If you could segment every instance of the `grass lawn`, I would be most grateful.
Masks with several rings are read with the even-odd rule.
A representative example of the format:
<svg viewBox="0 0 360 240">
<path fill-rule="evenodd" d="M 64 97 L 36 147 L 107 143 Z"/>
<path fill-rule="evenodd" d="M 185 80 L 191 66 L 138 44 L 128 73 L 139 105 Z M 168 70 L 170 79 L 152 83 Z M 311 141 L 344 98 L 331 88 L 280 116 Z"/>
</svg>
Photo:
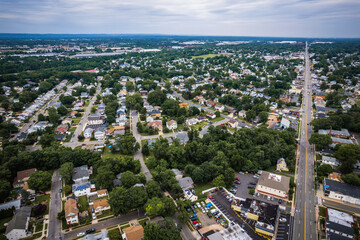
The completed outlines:
<svg viewBox="0 0 360 240">
<path fill-rule="evenodd" d="M 34 205 L 40 204 L 44 202 L 49 203 L 50 201 L 50 194 L 44 194 L 46 195 L 36 196 L 34 201 L 33 202 Z"/>
<path fill-rule="evenodd" d="M 43 223 L 41 219 L 39 222 L 38 220 L 35 226 L 35 232 L 37 232 L 42 231 L 43 227 Z"/>
<path fill-rule="evenodd" d="M 214 186 L 212 182 L 208 182 L 210 183 L 198 184 L 196 184 L 194 188 L 195 192 L 196 195 L 200 197 L 202 195 L 202 191 L 206 190 L 210 188 L 214 187 Z"/>
<path fill-rule="evenodd" d="M 110 240 L 121 240 L 122 238 L 121 233 L 120 235 L 120 230 L 118 228 L 114 228 L 116 229 L 110 230 L 108 232 L 108 236 Z"/>
<path fill-rule="evenodd" d="M 221 54 L 205 54 L 207 55 L 192 56 L 192 59 L 201 58 L 206 58 L 204 59 L 208 58 L 211 58 L 217 56 L 221 56 Z"/>
<path fill-rule="evenodd" d="M 217 117 L 214 119 L 210 119 L 210 121 L 214 123 L 217 122 L 224 120 L 226 118 L 224 118 L 220 116 L 221 117 Z"/>
<path fill-rule="evenodd" d="M 322 217 L 326 218 L 326 208 L 324 207 L 319 206 L 319 215 Z"/>
<path fill-rule="evenodd" d="M 89 204 L 86 196 L 82 196 L 78 197 L 79 212 L 80 211 L 81 212 L 88 210 L 89 206 Z"/>
<path fill-rule="evenodd" d="M 4 224 L 9 222 L 12 218 L 13 217 L 10 217 L 6 218 L 0 219 L 0 228 L 4 226 Z"/>
<path fill-rule="evenodd" d="M 113 215 L 113 211 L 109 210 L 108 210 L 106 211 L 105 211 L 100 215 L 97 216 L 98 219 L 100 219 Z"/>
<path fill-rule="evenodd" d="M 76 131 L 77 127 L 72 127 L 68 130 L 72 133 L 74 133 Z"/>
<path fill-rule="evenodd" d="M 104 147 L 104 150 L 102 154 L 102 159 L 111 158 L 119 158 L 123 155 L 119 153 L 112 153 L 108 147 L 106 147 L 108 146 Z"/>
<path fill-rule="evenodd" d="M 205 121 L 198 123 L 190 127 L 193 129 L 196 129 L 200 131 L 201 131 L 200 128 L 202 129 L 202 127 L 207 126 L 209 123 Z"/>
</svg>

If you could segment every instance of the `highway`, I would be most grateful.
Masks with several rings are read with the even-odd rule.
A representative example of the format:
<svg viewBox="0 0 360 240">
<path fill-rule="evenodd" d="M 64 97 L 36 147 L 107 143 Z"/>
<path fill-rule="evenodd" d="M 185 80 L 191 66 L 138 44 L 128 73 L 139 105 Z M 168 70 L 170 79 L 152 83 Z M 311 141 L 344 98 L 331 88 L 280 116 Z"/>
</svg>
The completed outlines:
<svg viewBox="0 0 360 240">
<path fill-rule="evenodd" d="M 312 130 L 309 124 L 312 119 L 312 88 L 310 68 L 310 62 L 308 52 L 308 45 L 306 42 L 305 57 L 305 63 L 304 86 L 302 110 L 303 114 L 302 117 L 300 133 L 300 152 L 298 161 L 297 176 L 297 180 L 295 212 L 293 239 L 301 240 L 304 239 L 317 239 L 316 228 L 316 216 L 315 212 L 316 200 L 314 187 L 313 154 L 313 148 L 308 141 L 311 136 Z"/>
</svg>

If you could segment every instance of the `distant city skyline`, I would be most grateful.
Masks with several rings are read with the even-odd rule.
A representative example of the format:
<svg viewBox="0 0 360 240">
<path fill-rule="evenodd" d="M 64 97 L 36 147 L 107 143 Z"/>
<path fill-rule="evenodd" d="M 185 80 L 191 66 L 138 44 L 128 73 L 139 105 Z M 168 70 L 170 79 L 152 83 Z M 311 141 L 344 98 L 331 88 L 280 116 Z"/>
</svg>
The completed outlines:
<svg viewBox="0 0 360 240">
<path fill-rule="evenodd" d="M 155 0 L 151 1 L 145 0 L 40 0 L 0 0 L 0 33 L 17 33 L 102 34 L 152 34 L 224 36 L 304 37 L 315 38 L 360 38 L 360 0 L 354 0 L 231 0 Z"/>
</svg>

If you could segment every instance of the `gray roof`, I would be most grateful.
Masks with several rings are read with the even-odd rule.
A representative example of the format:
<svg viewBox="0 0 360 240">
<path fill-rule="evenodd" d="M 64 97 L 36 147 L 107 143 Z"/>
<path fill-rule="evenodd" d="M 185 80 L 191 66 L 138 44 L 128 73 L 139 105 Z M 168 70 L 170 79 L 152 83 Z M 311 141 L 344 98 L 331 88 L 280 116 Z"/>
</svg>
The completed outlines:
<svg viewBox="0 0 360 240">
<path fill-rule="evenodd" d="M 80 239 L 85 240 L 90 240 L 105 239 L 103 240 L 110 239 L 106 236 L 108 235 L 108 231 L 107 230 L 103 230 L 99 233 L 95 234 L 88 234 L 84 237 Z"/>
<path fill-rule="evenodd" d="M 325 134 L 338 135 L 342 135 L 350 137 L 350 134 L 348 130 L 347 129 L 335 130 L 332 129 L 330 130 L 319 129 L 318 133 L 321 134 Z"/>
<path fill-rule="evenodd" d="M 349 196 L 360 199 L 360 187 L 358 186 L 354 186 L 349 184 L 343 183 L 326 178 L 325 180 L 324 178 L 324 188 L 325 190 L 337 192 L 344 195 Z"/>
<path fill-rule="evenodd" d="M 327 220 L 326 223 L 326 229 L 331 229 L 338 232 L 343 233 L 354 236 L 354 229 L 350 227 L 345 226 L 337 223 L 332 222 Z"/>
<path fill-rule="evenodd" d="M 191 177 L 187 177 L 183 178 L 178 181 L 180 186 L 182 189 L 186 189 L 193 188 L 193 185 L 194 183 Z"/>
<path fill-rule="evenodd" d="M 10 232 L 14 229 L 20 229 L 25 230 L 26 224 L 28 220 L 28 218 L 30 218 L 32 206 L 27 206 L 21 208 L 17 211 L 12 219 L 8 224 L 5 234 L 7 234 Z"/>
<path fill-rule="evenodd" d="M 183 175 L 180 171 L 179 169 L 172 169 L 173 173 L 174 172 L 176 176 L 180 175 L 183 176 Z"/>
<path fill-rule="evenodd" d="M 74 180 L 79 179 L 85 177 L 89 177 L 88 166 L 86 165 L 85 165 L 78 167 L 74 168 L 74 171 L 72 175 L 72 179 Z"/>
<path fill-rule="evenodd" d="M 278 190 L 286 192 L 290 191 L 289 190 L 289 188 L 290 178 L 285 176 L 275 174 L 264 171 L 263 171 L 260 177 L 259 178 L 258 185 L 266 186 L 267 187 Z"/>
<path fill-rule="evenodd" d="M 20 208 L 21 204 L 21 199 L 17 199 L 17 200 L 10 201 L 2 204 L 0 204 L 0 210 L 4 210 L 9 209 L 13 207 L 15 207 L 16 211 L 17 210 Z"/>
</svg>

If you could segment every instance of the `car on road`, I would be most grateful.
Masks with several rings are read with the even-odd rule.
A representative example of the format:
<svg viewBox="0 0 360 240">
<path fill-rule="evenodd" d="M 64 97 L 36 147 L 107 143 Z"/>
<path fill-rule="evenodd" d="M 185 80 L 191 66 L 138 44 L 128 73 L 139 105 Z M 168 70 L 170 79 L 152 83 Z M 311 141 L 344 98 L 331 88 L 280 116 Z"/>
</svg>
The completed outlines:
<svg viewBox="0 0 360 240">
<path fill-rule="evenodd" d="M 280 218 L 279 221 L 282 222 L 286 222 L 288 220 L 285 218 Z"/>
<path fill-rule="evenodd" d="M 85 235 L 85 232 L 81 232 L 77 234 L 77 237 L 81 237 Z"/>
<path fill-rule="evenodd" d="M 239 174 L 244 174 L 244 172 L 240 171 Z"/>
<path fill-rule="evenodd" d="M 91 229 L 86 230 L 86 234 L 92 233 L 96 231 L 95 228 L 91 228 Z"/>
<path fill-rule="evenodd" d="M 59 193 L 62 193 L 62 189 L 59 189 Z"/>
</svg>

